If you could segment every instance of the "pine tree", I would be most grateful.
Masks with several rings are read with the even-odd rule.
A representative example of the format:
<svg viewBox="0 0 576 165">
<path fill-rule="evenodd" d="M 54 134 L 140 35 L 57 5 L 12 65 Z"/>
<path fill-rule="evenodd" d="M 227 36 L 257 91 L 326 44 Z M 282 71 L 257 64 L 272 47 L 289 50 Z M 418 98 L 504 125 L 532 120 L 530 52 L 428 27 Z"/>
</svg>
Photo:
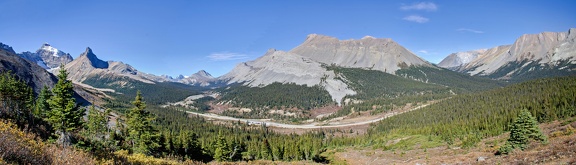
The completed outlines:
<svg viewBox="0 0 576 165">
<path fill-rule="evenodd" d="M 48 100 L 52 95 L 51 91 L 49 90 L 47 86 L 44 86 L 39 94 L 35 104 L 34 114 L 38 117 L 41 118 L 46 118 L 48 113 L 50 110 L 50 106 L 48 102 Z"/>
<path fill-rule="evenodd" d="M 221 129 L 218 134 L 218 138 L 216 142 L 216 147 L 214 155 L 214 159 L 218 161 L 224 161 L 228 160 L 228 156 L 230 152 L 226 140 L 223 135 Z"/>
<path fill-rule="evenodd" d="M 104 111 L 106 112 L 101 112 L 97 110 L 96 110 L 94 105 L 93 105 L 89 107 L 88 113 L 87 130 L 89 135 L 91 135 L 93 139 L 94 138 L 98 137 L 98 135 L 103 135 L 100 140 L 104 140 L 104 136 L 106 133 L 108 120 L 107 119 L 107 115 L 109 114 L 105 113 L 110 111 L 108 110 Z"/>
<path fill-rule="evenodd" d="M 543 134 L 539 127 L 538 128 L 538 123 L 528 110 L 523 109 L 520 113 L 517 118 L 514 122 L 512 126 L 510 132 L 511 130 L 510 136 L 506 144 L 499 149 L 499 154 L 506 154 L 510 153 L 513 149 L 518 148 L 522 150 L 526 149 L 530 139 L 532 139 L 546 143 L 547 141 L 547 137 L 543 135 Z"/>
<path fill-rule="evenodd" d="M 59 138 L 57 142 L 65 146 L 69 145 L 71 142 L 69 133 L 81 127 L 83 124 L 82 118 L 85 112 L 77 106 L 74 98 L 73 97 L 73 89 L 72 82 L 67 79 L 68 74 L 63 65 L 61 65 L 58 77 L 59 80 L 53 89 L 53 95 L 48 101 L 49 106 L 51 110 L 49 111 L 48 116 L 48 122 L 52 125 L 55 130 L 60 133 Z"/>
<path fill-rule="evenodd" d="M 146 105 L 144 101 L 140 91 L 138 89 L 135 99 L 136 100 L 131 103 L 135 106 L 127 113 L 127 126 L 128 136 L 127 140 L 128 140 L 132 148 L 133 152 L 147 154 L 154 149 L 159 146 L 158 141 L 159 136 L 156 130 L 153 128 L 152 123 L 155 119 L 148 111 L 145 111 Z"/>
</svg>

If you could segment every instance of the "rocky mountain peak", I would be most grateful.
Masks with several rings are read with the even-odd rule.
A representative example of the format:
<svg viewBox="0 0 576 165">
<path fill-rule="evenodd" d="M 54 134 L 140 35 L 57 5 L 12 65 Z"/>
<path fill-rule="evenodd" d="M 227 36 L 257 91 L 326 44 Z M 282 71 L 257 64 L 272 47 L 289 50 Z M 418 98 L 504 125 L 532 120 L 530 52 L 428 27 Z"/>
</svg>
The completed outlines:
<svg viewBox="0 0 576 165">
<path fill-rule="evenodd" d="M 4 44 L 0 42 L 0 49 L 4 50 L 11 53 L 16 54 L 12 47 L 8 45 Z"/>
<path fill-rule="evenodd" d="M 213 78 L 211 74 L 210 74 L 204 70 L 201 70 L 196 73 L 192 75 L 196 75 L 204 77 L 208 77 Z"/>
<path fill-rule="evenodd" d="M 90 47 L 87 47 L 84 53 L 81 54 L 79 58 L 83 59 L 84 60 L 89 63 L 92 67 L 97 68 L 103 69 L 108 68 L 108 62 L 106 62 L 97 58 L 97 56 L 95 55 Z"/>
<path fill-rule="evenodd" d="M 45 43 L 41 45 L 41 46 L 36 52 L 32 52 L 26 51 L 27 52 L 18 53 L 17 55 L 30 61 L 50 71 L 51 70 L 57 68 L 61 65 L 64 64 L 64 65 L 72 61 L 73 59 L 71 55 L 60 50 L 54 47 L 47 43 Z"/>
<path fill-rule="evenodd" d="M 449 68 L 449 69 L 461 66 L 466 64 L 474 60 L 480 56 L 482 54 L 488 50 L 486 49 L 481 49 L 477 50 L 474 50 L 470 51 L 453 53 L 449 55 L 439 63 L 438 62 L 438 66 L 445 68 Z"/>
<path fill-rule="evenodd" d="M 384 38 L 376 38 L 368 36 L 358 40 L 351 39 L 349 40 L 338 40 L 337 38 L 316 34 L 310 34 L 303 43 L 290 51 L 290 53 L 298 54 L 309 58 L 315 61 L 326 64 L 333 64 L 344 67 L 361 68 L 378 70 L 393 74 L 396 70 L 414 65 L 421 65 L 432 66 L 432 65 L 390 39 Z"/>
</svg>

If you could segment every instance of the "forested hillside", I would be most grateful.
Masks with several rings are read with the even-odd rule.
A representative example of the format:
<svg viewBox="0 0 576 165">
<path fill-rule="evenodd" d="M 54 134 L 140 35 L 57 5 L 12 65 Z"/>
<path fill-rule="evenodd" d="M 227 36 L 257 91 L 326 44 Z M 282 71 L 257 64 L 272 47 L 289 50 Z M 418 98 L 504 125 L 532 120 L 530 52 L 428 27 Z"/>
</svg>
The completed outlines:
<svg viewBox="0 0 576 165">
<path fill-rule="evenodd" d="M 493 80 L 487 78 L 472 76 L 462 73 L 451 71 L 447 69 L 441 68 L 423 67 L 413 66 L 408 68 L 402 69 L 396 71 L 396 75 L 416 80 L 423 82 L 442 85 L 450 87 L 457 93 L 478 92 L 500 87 L 507 84 L 504 82 Z"/>
<path fill-rule="evenodd" d="M 349 96 L 345 98 L 350 98 L 364 100 L 379 98 L 393 98 L 403 96 L 416 95 L 429 94 L 450 93 L 450 88 L 440 85 L 421 82 L 410 79 L 397 76 L 380 71 L 374 70 L 368 70 L 356 68 L 345 68 L 334 66 L 324 66 L 331 70 L 332 70 L 339 75 L 342 80 L 358 93 L 357 95 Z"/>
<path fill-rule="evenodd" d="M 37 98 L 32 97 L 32 89 L 9 73 L 1 73 L 0 78 L 0 99 L 2 108 L 0 112 L 0 129 L 2 140 L 0 144 L 0 162 L 42 164 L 57 164 L 65 162 L 72 163 L 88 164 L 113 162 L 124 164 L 188 164 L 199 161 L 233 161 L 246 160 L 325 161 L 320 156 L 325 145 L 324 139 L 328 136 L 323 132 L 313 132 L 302 135 L 290 135 L 278 134 L 268 130 L 265 126 L 250 126 L 246 124 L 215 124 L 200 117 L 188 116 L 185 112 L 173 109 L 160 108 L 154 105 L 147 106 L 145 98 L 138 90 L 131 106 L 123 110 L 125 115 L 117 117 L 111 114 L 111 110 L 99 110 L 93 106 L 86 109 L 79 107 L 73 103 L 71 82 L 65 80 L 67 74 L 61 72 L 59 76 L 60 80 L 53 90 L 44 89 Z M 56 145 L 64 147 L 56 151 L 71 153 L 65 158 L 58 158 L 52 153 Z M 20 131 L 25 131 L 32 135 L 20 135 Z M 117 122 L 114 127 L 107 124 L 112 121 Z M 82 118 L 85 111 L 88 119 Z M 25 141 L 19 141 L 24 136 Z M 35 136 L 40 139 L 30 138 Z"/>
<path fill-rule="evenodd" d="M 532 113 L 539 122 L 544 122 L 576 116 L 576 77 L 559 77 L 555 78 L 539 79 L 530 81 L 484 92 L 459 95 L 416 111 L 412 111 L 383 120 L 370 129 L 366 138 L 361 144 L 367 144 L 381 147 L 385 147 L 389 136 L 403 136 L 418 135 L 434 139 L 440 139 L 448 144 L 453 144 L 456 140 L 461 141 L 463 145 L 472 145 L 484 138 L 499 135 L 510 129 L 509 125 L 522 109 L 526 109 Z"/>
<path fill-rule="evenodd" d="M 157 82 L 153 84 L 146 83 L 125 77 L 118 77 L 114 78 L 106 77 L 98 77 L 94 76 L 88 78 L 82 82 L 97 88 L 113 89 L 116 92 L 106 92 L 115 98 L 107 107 L 112 108 L 125 108 L 130 106 L 130 102 L 136 95 L 136 91 L 140 90 L 150 104 L 159 105 L 169 102 L 175 102 L 180 101 L 189 96 L 199 94 L 204 90 L 204 87 L 191 86 L 179 83 L 171 82 Z"/>
</svg>

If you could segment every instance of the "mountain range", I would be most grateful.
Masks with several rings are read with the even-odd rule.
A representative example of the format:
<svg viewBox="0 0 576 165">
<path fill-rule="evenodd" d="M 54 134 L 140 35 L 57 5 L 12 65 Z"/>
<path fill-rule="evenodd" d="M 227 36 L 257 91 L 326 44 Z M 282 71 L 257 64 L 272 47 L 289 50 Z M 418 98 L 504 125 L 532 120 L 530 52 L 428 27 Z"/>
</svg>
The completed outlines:
<svg viewBox="0 0 576 165">
<path fill-rule="evenodd" d="M 363 78 L 350 74 L 359 74 L 365 76 L 375 76 L 371 71 L 377 71 L 394 76 L 377 83 L 390 83 L 399 82 L 398 77 L 429 84 L 468 91 L 480 86 L 489 87 L 492 82 L 470 76 L 478 76 L 501 80 L 524 80 L 549 76 L 574 75 L 576 70 L 576 47 L 574 43 L 576 38 L 576 27 L 566 32 L 548 32 L 524 35 L 517 39 L 514 44 L 451 54 L 437 65 L 424 60 L 391 39 L 380 39 L 368 36 L 358 39 L 342 40 L 332 37 L 316 34 L 309 34 L 303 43 L 289 51 L 270 49 L 261 57 L 251 61 L 241 63 L 228 73 L 217 78 L 202 70 L 189 76 L 180 75 L 175 78 L 164 75 L 158 76 L 141 72 L 129 65 L 118 61 L 104 61 L 98 58 L 92 49 L 88 47 L 78 58 L 74 59 L 68 54 L 46 43 L 35 52 L 15 53 L 10 46 L 2 44 L 2 70 L 14 70 L 37 90 L 44 85 L 49 86 L 55 82 L 54 77 L 48 71 L 55 73 L 59 65 L 64 64 L 69 73 L 69 79 L 78 84 L 89 85 L 98 85 L 102 87 L 133 88 L 127 84 L 136 82 L 148 84 L 178 83 L 204 87 L 225 84 L 229 85 L 236 84 L 249 87 L 263 87 L 275 83 L 303 85 L 310 87 L 318 86 L 327 91 L 335 102 L 340 103 L 347 97 L 367 92 L 365 87 L 374 85 L 364 82 Z M 343 73 L 336 68 L 356 68 Z M 462 73 L 462 75 L 440 68 L 441 67 Z M 88 80 L 93 84 L 84 84 Z"/>
<path fill-rule="evenodd" d="M 572 28 L 565 32 L 545 32 L 537 34 L 526 34 L 521 36 L 512 45 L 504 45 L 484 50 L 467 52 L 461 52 L 452 54 L 445 58 L 439 65 L 440 66 L 464 73 L 477 76 L 486 76 L 494 79 L 513 80 L 527 80 L 535 78 L 562 75 L 574 75 L 576 70 L 576 28 Z"/>
</svg>

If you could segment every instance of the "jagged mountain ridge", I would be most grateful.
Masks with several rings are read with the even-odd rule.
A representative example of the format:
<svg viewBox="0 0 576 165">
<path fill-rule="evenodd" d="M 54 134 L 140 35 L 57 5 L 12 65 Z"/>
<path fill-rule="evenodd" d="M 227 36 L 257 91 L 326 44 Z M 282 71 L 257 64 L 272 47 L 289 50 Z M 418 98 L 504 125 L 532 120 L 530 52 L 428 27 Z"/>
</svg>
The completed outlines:
<svg viewBox="0 0 576 165">
<path fill-rule="evenodd" d="M 153 84 L 152 77 L 158 77 L 156 76 L 140 72 L 131 66 L 130 65 L 115 61 L 105 61 L 98 59 L 91 49 L 88 47 L 79 57 L 66 65 L 65 68 L 69 73 L 69 78 L 74 82 L 80 83 L 89 77 L 94 76 L 104 77 L 105 76 L 109 77 L 120 76 L 128 77 L 132 79 L 147 83 Z"/>
<path fill-rule="evenodd" d="M 496 79 L 523 79 L 545 77 L 552 75 L 559 75 L 574 74 L 576 71 L 576 28 L 572 28 L 565 32 L 545 32 L 537 34 L 527 34 L 523 35 L 516 40 L 514 44 L 510 45 L 505 45 L 492 48 L 477 56 L 479 57 L 455 70 L 472 75 L 486 76 Z M 536 76 L 533 74 L 542 74 Z"/>
<path fill-rule="evenodd" d="M 11 47 L 0 42 L 0 72 L 10 71 L 24 81 L 30 86 L 32 87 L 35 93 L 39 93 L 41 89 L 45 86 L 52 87 L 57 81 L 56 77 L 51 74 L 43 68 L 36 64 L 17 55 Z"/>
<path fill-rule="evenodd" d="M 51 70 L 57 68 L 62 64 L 66 64 L 72 61 L 73 59 L 71 55 L 60 50 L 54 47 L 47 43 L 45 43 L 35 52 L 30 52 L 28 51 L 16 54 L 32 62 L 36 63 L 40 66 L 48 70 Z"/>
<path fill-rule="evenodd" d="M 316 34 L 310 34 L 302 44 L 290 50 L 290 53 L 298 54 L 324 64 L 334 64 L 341 67 L 358 68 L 377 70 L 393 74 L 396 70 L 413 66 L 428 66 L 433 67 L 430 63 L 417 56 L 391 39 L 383 39 L 366 36 L 359 40 L 338 40 L 337 38 Z"/>
</svg>

